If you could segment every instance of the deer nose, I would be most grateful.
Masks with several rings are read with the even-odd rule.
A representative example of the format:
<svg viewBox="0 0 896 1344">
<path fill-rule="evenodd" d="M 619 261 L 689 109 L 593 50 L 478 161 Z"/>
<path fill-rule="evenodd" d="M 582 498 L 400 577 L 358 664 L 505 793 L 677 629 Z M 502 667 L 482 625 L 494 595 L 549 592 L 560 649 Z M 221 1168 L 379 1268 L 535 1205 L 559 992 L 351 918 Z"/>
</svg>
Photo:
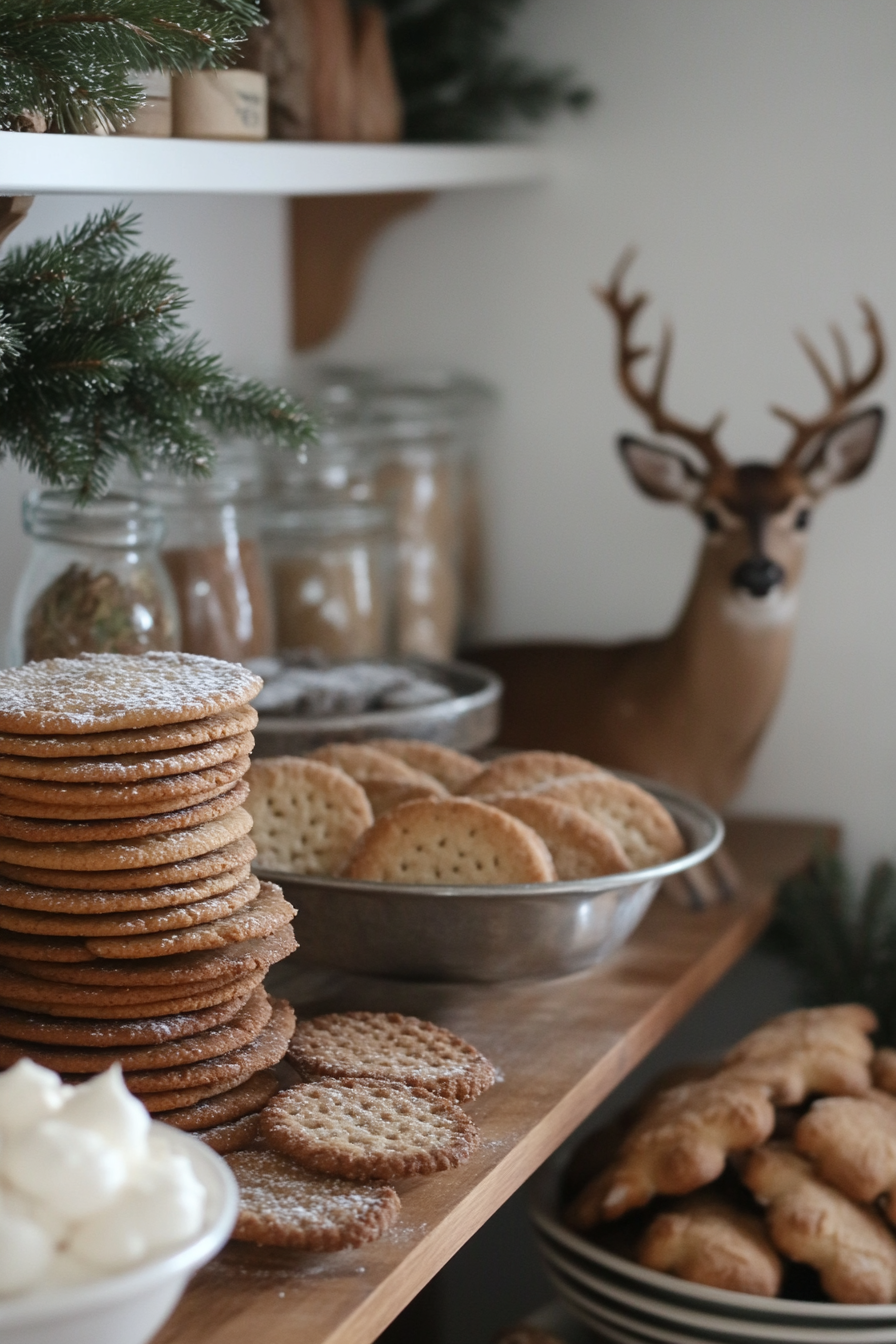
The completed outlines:
<svg viewBox="0 0 896 1344">
<path fill-rule="evenodd" d="M 784 580 L 784 571 L 775 561 L 763 556 L 754 556 L 742 562 L 732 573 L 732 583 L 735 588 L 744 589 L 753 596 L 759 598 L 767 596 L 770 591 Z"/>
</svg>

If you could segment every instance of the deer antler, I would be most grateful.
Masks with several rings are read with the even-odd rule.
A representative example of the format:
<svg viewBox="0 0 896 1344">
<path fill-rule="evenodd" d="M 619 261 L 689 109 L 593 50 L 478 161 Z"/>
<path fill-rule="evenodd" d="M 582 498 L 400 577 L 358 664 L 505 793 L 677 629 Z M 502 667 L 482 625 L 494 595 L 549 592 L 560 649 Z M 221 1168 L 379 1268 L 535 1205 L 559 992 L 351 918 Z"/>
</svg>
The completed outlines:
<svg viewBox="0 0 896 1344">
<path fill-rule="evenodd" d="M 853 370 L 848 344 L 840 328 L 833 324 L 830 329 L 840 365 L 839 379 L 829 368 L 813 343 L 801 332 L 797 332 L 797 338 L 824 387 L 828 397 L 828 407 L 815 419 L 805 420 L 777 405 L 771 407 L 772 413 L 790 425 L 794 431 L 794 437 L 781 461 L 788 463 L 797 463 L 807 445 L 822 431 L 837 421 L 849 405 L 870 387 L 883 371 L 886 355 L 885 343 L 880 323 L 870 303 L 864 299 L 859 299 L 858 303 L 864 318 L 864 327 L 868 334 L 871 347 L 870 356 L 866 370 L 858 376 Z"/>
<path fill-rule="evenodd" d="M 612 273 L 607 288 L 595 287 L 594 293 L 607 307 L 617 322 L 617 367 L 619 380 L 629 399 L 646 415 L 652 428 L 658 433 L 677 437 L 697 450 L 711 468 L 727 465 L 725 457 L 716 441 L 716 435 L 725 417 L 720 413 L 704 428 L 688 424 L 670 415 L 663 407 L 662 403 L 673 340 L 671 328 L 664 325 L 659 347 L 656 352 L 653 379 L 650 388 L 641 388 L 634 376 L 634 365 L 654 352 L 647 346 L 635 346 L 630 343 L 635 321 L 649 299 L 646 293 L 637 293 L 627 300 L 622 293 L 623 281 L 636 255 L 635 249 L 629 248 L 622 255 Z"/>
</svg>

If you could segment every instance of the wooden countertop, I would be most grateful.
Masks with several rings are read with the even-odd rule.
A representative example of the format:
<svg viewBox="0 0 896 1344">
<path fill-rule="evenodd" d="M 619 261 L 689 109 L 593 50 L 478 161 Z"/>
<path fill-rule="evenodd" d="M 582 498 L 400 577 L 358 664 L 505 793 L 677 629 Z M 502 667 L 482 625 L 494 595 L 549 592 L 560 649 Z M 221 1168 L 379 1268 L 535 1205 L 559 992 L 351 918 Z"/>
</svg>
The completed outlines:
<svg viewBox="0 0 896 1344">
<path fill-rule="evenodd" d="M 466 1108 L 483 1133 L 483 1145 L 468 1164 L 453 1172 L 396 1183 L 403 1204 L 400 1222 L 376 1244 L 327 1256 L 275 1251 L 232 1243 L 194 1280 L 157 1344 L 370 1344 L 453 1254 L 528 1177 L 751 945 L 767 921 L 775 880 L 804 862 L 819 837 L 835 838 L 837 830 L 816 824 L 735 820 L 730 827 L 730 848 L 746 878 L 741 894 L 731 902 L 701 913 L 683 910 L 661 895 L 627 944 L 605 965 L 556 981 L 490 986 L 405 984 L 277 968 L 275 990 L 292 998 L 303 1016 L 342 1007 L 398 1010 L 432 1019 L 469 1039 L 499 1067 L 504 1080 Z"/>
</svg>

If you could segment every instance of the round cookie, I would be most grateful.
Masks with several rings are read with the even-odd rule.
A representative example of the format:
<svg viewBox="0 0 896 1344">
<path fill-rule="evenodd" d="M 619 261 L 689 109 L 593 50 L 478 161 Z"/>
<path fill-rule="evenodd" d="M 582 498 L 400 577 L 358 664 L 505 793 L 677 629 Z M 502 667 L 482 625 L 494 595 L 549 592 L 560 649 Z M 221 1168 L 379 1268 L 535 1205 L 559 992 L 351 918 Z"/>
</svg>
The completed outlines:
<svg viewBox="0 0 896 1344">
<path fill-rule="evenodd" d="M 361 784 L 370 779 L 416 782 L 420 772 L 394 756 L 371 745 L 338 742 L 324 745 L 311 752 L 306 759 L 319 762 L 341 770 Z"/>
<path fill-rule="evenodd" d="M 0 838 L 0 861 L 4 865 L 27 866 L 34 864 L 54 870 L 65 871 L 70 879 L 71 872 L 141 869 L 171 865 L 206 855 L 248 834 L 252 826 L 252 817 L 245 809 L 238 807 L 222 818 L 182 831 L 124 841 L 101 841 L 72 844 L 23 842 Z"/>
<path fill-rule="evenodd" d="M 446 800 L 409 802 L 380 818 L 360 841 L 344 873 L 348 879 L 427 885 L 510 885 L 556 881 L 556 873 L 546 845 L 534 831 L 504 812 L 472 799 L 451 798 Z"/>
<path fill-rule="evenodd" d="M 280 1087 L 276 1073 L 272 1070 L 266 1070 L 255 1074 L 245 1082 L 213 1097 L 192 1105 L 169 1111 L 162 1117 L 165 1123 L 194 1132 L 239 1119 L 249 1114 L 258 1114 Z"/>
<path fill-rule="evenodd" d="M 147 1045 L 111 1047 L 83 1047 L 59 1045 L 38 1046 L 0 1036 L 0 1068 L 8 1068 L 20 1058 L 27 1057 L 44 1067 L 67 1074 L 94 1074 L 103 1072 L 114 1063 L 120 1063 L 125 1071 L 179 1066 L 227 1054 L 256 1039 L 266 1026 L 272 1014 L 271 1001 L 260 986 L 230 1021 L 180 1040 Z"/>
<path fill-rule="evenodd" d="M 170 750 L 188 748 L 250 732 L 258 725 L 257 711 L 249 705 L 243 705 L 220 714 L 175 724 L 166 724 L 139 729 L 72 735 L 34 735 L 0 732 L 0 755 L 16 755 L 46 759 L 77 757 L 150 755 Z"/>
<path fill-rule="evenodd" d="M 0 862 L 0 876 L 6 877 L 20 885 L 31 885 L 37 887 L 81 890 L 95 894 L 107 891 L 113 893 L 169 890 L 221 875 L 227 875 L 253 861 L 257 852 L 253 841 L 246 835 L 237 840 L 190 859 L 140 869 L 85 871 L 32 867 Z"/>
<path fill-rule="evenodd" d="M 84 820 L 92 813 L 108 814 L 109 807 L 129 809 L 139 807 L 147 814 L 189 806 L 192 799 L 219 791 L 234 783 L 244 775 L 250 766 L 248 754 L 197 771 L 122 783 L 71 783 L 7 777 L 0 777 L 0 810 L 11 797 L 43 806 L 59 807 L 82 811 Z"/>
<path fill-rule="evenodd" d="M 634 869 L 653 867 L 679 856 L 684 848 L 681 835 L 670 814 L 650 793 L 636 785 L 605 773 L 601 775 L 582 775 L 561 780 L 539 790 L 540 795 L 581 808 L 614 833 Z"/>
<path fill-rule="evenodd" d="M 223 1091 L 239 1085 L 259 1071 L 271 1068 L 283 1059 L 295 1024 L 295 1014 L 290 1004 L 283 1000 L 274 999 L 271 1019 L 254 1040 L 224 1055 L 180 1066 L 127 1072 L 127 1082 L 130 1090 L 141 1095 L 187 1089 L 221 1083 Z"/>
<path fill-rule="evenodd" d="M 200 986 L 214 982 L 222 983 L 269 967 L 289 955 L 296 945 L 291 927 L 286 926 L 265 937 L 255 938 L 207 951 L 191 952 L 174 956 L 135 960 L 104 960 L 92 958 L 85 962 L 62 964 L 46 960 L 3 958 L 2 963 L 11 971 L 56 984 L 122 988 L 128 986 L 157 987 L 160 996 L 174 986 Z"/>
<path fill-rule="evenodd" d="M 259 880 L 246 868 L 244 881 L 219 894 L 199 901 L 157 909 L 82 915 L 13 908 L 0 905 L 0 929 L 39 938 L 77 939 L 133 936 L 189 927 L 219 919 L 238 910 L 255 899 L 259 890 Z"/>
<path fill-rule="evenodd" d="M 492 804 L 528 825 L 540 835 L 549 849 L 560 881 L 573 881 L 630 871 L 632 866 L 617 838 L 611 830 L 581 809 L 538 794 L 503 794 L 491 796 Z"/>
<path fill-rule="evenodd" d="M 476 1048 L 444 1028 L 415 1017 L 400 1014 L 359 1011 L 325 1015 L 299 1022 L 290 1046 L 289 1059 L 305 1080 L 323 1077 L 342 1079 L 361 1078 L 402 1083 L 408 1086 L 427 1089 L 456 1102 L 466 1102 L 478 1096 L 495 1082 L 495 1069 Z"/>
<path fill-rule="evenodd" d="M 436 779 L 450 793 L 461 793 L 483 769 L 482 763 L 473 757 L 442 745 L 418 739 L 385 738 L 372 740 L 369 745 L 402 761 L 407 765 Z"/>
<path fill-rule="evenodd" d="M 241 979 L 226 972 L 197 983 L 127 984 L 87 985 L 40 977 L 2 965 L 0 969 L 0 1001 L 17 1006 L 30 1003 L 54 1015 L 68 1009 L 97 1008 L 96 1016 L 106 1016 L 106 1009 L 122 1006 L 140 1010 L 145 1003 L 161 1004 L 171 1000 L 176 1004 L 183 998 L 200 994 L 208 996 L 208 1007 L 227 997 Z M 171 1012 L 180 1011 L 174 1005 Z M 139 1012 L 134 1015 L 152 1015 Z M 48 964 L 47 969 L 55 969 Z"/>
<path fill-rule="evenodd" d="M 486 796 L 491 794 L 525 792 L 551 780 L 574 775 L 605 773 L 601 768 L 586 759 L 566 753 L 532 750 L 506 754 L 489 763 L 460 791 L 466 796 Z"/>
<path fill-rule="evenodd" d="M 247 862 L 239 866 L 192 882 L 146 889 L 95 891 L 74 890 L 57 887 L 41 887 L 0 878 L 0 909 L 35 911 L 51 914 L 59 913 L 59 917 L 105 916 L 123 912 L 163 912 L 170 908 L 202 904 L 205 900 L 227 893 L 246 882 L 251 877 L 251 870 Z"/>
<path fill-rule="evenodd" d="M 19 993 L 8 992 L 6 986 L 12 985 L 12 972 L 0 972 L 0 1004 L 27 1012 L 39 1007 L 48 1016 L 122 1021 L 132 1019 L 170 1017 L 205 1009 L 245 997 L 261 983 L 264 974 L 257 974 L 221 984 L 213 983 L 196 988 L 192 993 L 178 986 L 175 994 L 144 1000 L 142 996 L 128 991 L 114 1002 L 115 991 L 89 993 L 83 988 L 80 998 L 73 998 L 70 987 L 66 998 L 50 997 L 46 992 L 48 982 L 17 976 L 15 988 Z M 34 983 L 40 986 L 40 992 L 34 992 Z"/>
<path fill-rule="evenodd" d="M 80 734 L 172 724 L 217 715 L 250 701 L 262 690 L 263 680 L 242 666 L 199 655 L 184 653 L 150 652 L 137 656 L 83 653 L 72 659 L 54 658 L 0 671 L 0 731 L 35 735 Z"/>
<path fill-rule="evenodd" d="M 296 911 L 285 899 L 280 887 L 263 881 L 256 899 L 232 914 L 210 923 L 170 931 L 125 937 L 93 939 L 88 942 L 89 948 L 98 955 L 109 958 L 167 958 L 182 953 L 204 951 L 265 937 L 290 924 Z"/>
<path fill-rule="evenodd" d="M 392 1179 L 425 1175 L 457 1166 L 468 1160 L 479 1144 L 480 1136 L 473 1122 L 452 1102 L 423 1089 L 408 1088 L 402 1084 L 361 1080 L 336 1081 L 327 1079 L 303 1084 L 279 1092 L 262 1113 L 260 1134 L 270 1147 L 294 1158 L 309 1170 L 353 1180 Z"/>
<path fill-rule="evenodd" d="M 387 1186 L 360 1185 L 310 1173 L 282 1154 L 259 1151 L 238 1151 L 224 1156 L 240 1186 L 240 1210 L 232 1237 L 261 1245 L 316 1252 L 332 1252 L 375 1240 L 398 1219 L 401 1204 L 395 1191 Z"/>
<path fill-rule="evenodd" d="M 62 782 L 71 785 L 85 783 L 120 783 L 192 773 L 251 754 L 255 742 L 250 731 L 190 747 L 151 753 L 134 753 L 107 756 L 50 758 L 41 756 L 7 755 L 0 754 L 0 777 Z"/>
<path fill-rule="evenodd" d="M 0 1007 L 0 1036 L 25 1042 L 104 1049 L 176 1042 L 210 1030 L 233 1020 L 247 1003 L 258 986 L 247 987 L 232 999 L 209 1008 L 183 1013 L 160 1014 L 155 1017 L 111 1020 L 66 1019 L 25 1009 L 17 1010 Z"/>
<path fill-rule="evenodd" d="M 75 963 L 92 961 L 93 955 L 82 940 L 36 936 L 0 930 L 0 960 L 7 961 L 14 959 L 37 960 L 40 964 Z"/>
<path fill-rule="evenodd" d="M 372 808 L 374 818 L 378 818 L 404 803 L 418 800 L 443 798 L 449 796 L 443 786 L 432 777 L 420 772 L 415 772 L 419 777 L 415 780 L 397 780 L 374 777 L 367 778 L 362 785 Z"/>
<path fill-rule="evenodd" d="M 105 819 L 94 817 L 84 820 L 70 809 L 51 809 L 45 805 L 24 803 L 16 799 L 0 799 L 0 826 L 0 836 L 29 842 L 46 843 L 79 843 L 85 841 L 106 841 L 164 834 L 178 830 L 188 829 L 224 816 L 245 803 L 249 792 L 247 783 L 242 780 L 222 791 L 212 790 L 208 797 L 200 797 L 189 806 L 147 816 L 134 808 L 135 815 Z M 31 818 L 30 811 L 40 812 L 51 811 L 52 817 Z M 30 812 L 25 818 L 17 814 L 24 809 Z M 130 808 L 112 809 L 129 813 Z"/>
<path fill-rule="evenodd" d="M 341 770 L 308 758 L 280 757 L 252 762 L 248 777 L 251 792 L 246 806 L 254 820 L 254 840 L 258 847 L 260 867 L 286 872 L 329 875 L 341 868 L 357 840 L 373 822 L 371 807 L 362 787 Z"/>
<path fill-rule="evenodd" d="M 257 1138 L 259 1123 L 259 1114 L 255 1113 L 234 1121 L 193 1132 L 195 1137 L 222 1155 L 251 1147 Z"/>
</svg>

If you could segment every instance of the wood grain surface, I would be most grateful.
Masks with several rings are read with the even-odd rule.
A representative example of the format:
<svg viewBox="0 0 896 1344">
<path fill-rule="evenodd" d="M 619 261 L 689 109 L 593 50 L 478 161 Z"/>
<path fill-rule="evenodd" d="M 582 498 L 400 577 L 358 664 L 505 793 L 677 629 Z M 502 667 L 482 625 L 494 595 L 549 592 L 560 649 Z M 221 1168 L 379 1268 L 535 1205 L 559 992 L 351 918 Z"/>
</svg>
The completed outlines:
<svg viewBox="0 0 896 1344">
<path fill-rule="evenodd" d="M 730 847 L 747 880 L 738 899 L 704 912 L 685 911 L 660 896 L 630 940 L 606 965 L 556 981 L 489 986 L 421 985 L 352 978 L 280 967 L 271 978 L 278 993 L 288 993 L 304 1016 L 340 1008 L 386 1009 L 418 1014 L 455 1030 L 478 1046 L 502 1071 L 500 1083 L 466 1108 L 482 1130 L 483 1145 L 464 1168 L 397 1184 L 403 1207 L 399 1223 L 376 1244 L 328 1256 L 275 1251 L 231 1243 L 193 1282 L 157 1344 L 369 1344 L 464 1243 L 751 945 L 767 921 L 775 879 L 805 861 L 821 834 L 834 839 L 837 830 L 804 823 L 751 823 L 740 820 L 731 828 Z"/>
</svg>

